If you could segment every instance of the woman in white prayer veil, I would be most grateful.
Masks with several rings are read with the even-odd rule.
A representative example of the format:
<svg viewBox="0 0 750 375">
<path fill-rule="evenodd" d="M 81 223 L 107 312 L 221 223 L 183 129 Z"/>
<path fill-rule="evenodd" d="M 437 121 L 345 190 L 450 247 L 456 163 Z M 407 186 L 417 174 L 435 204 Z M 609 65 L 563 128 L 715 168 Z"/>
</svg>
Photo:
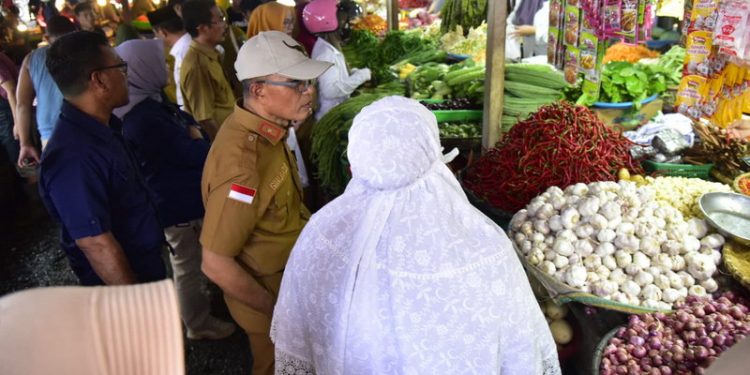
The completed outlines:
<svg viewBox="0 0 750 375">
<path fill-rule="evenodd" d="M 535 300 L 525 274 L 508 238 L 500 228 L 471 206 L 457 181 L 443 162 L 435 116 L 415 100 L 389 96 L 365 108 L 356 116 L 349 134 L 348 154 L 353 177 L 344 194 L 314 215 L 298 239 L 286 268 L 270 334 L 276 346 L 276 374 L 560 374 L 555 345 L 546 322 Z"/>
</svg>

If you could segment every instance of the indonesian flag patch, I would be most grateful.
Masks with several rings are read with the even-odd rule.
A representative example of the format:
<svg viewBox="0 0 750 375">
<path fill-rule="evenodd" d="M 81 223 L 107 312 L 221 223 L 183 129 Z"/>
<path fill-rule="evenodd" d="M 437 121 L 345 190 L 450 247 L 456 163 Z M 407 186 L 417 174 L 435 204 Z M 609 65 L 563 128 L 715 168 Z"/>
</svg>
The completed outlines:
<svg viewBox="0 0 750 375">
<path fill-rule="evenodd" d="M 236 184 L 232 184 L 228 196 L 228 198 L 241 202 L 248 204 L 252 204 L 254 197 L 256 194 L 256 189 L 249 188 L 241 185 Z"/>
</svg>

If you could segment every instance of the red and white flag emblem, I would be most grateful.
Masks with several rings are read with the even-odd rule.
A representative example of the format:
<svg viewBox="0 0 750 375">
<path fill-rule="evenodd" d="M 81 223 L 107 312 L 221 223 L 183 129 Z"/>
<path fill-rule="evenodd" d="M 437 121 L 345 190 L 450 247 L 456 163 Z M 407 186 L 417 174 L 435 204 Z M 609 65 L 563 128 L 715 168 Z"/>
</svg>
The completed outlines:
<svg viewBox="0 0 750 375">
<path fill-rule="evenodd" d="M 256 189 L 249 188 L 241 185 L 236 184 L 232 184 L 228 196 L 228 198 L 236 200 L 244 203 L 251 204 L 256 194 Z"/>
</svg>

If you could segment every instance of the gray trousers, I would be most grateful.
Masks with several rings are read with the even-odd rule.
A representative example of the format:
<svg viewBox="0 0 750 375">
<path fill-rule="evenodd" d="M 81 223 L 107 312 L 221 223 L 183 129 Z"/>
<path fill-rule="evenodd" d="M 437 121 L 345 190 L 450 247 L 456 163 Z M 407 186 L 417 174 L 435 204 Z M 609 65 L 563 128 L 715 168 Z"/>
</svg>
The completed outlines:
<svg viewBox="0 0 750 375">
<path fill-rule="evenodd" d="M 170 260 L 173 270 L 173 275 L 180 307 L 181 317 L 185 326 L 190 330 L 196 331 L 204 327 L 210 313 L 210 301 L 205 289 L 207 279 L 201 270 L 202 259 L 199 238 L 202 226 L 202 220 L 195 220 L 188 223 L 175 225 L 164 230 L 167 242 L 174 248 L 174 254 L 170 254 Z"/>
</svg>

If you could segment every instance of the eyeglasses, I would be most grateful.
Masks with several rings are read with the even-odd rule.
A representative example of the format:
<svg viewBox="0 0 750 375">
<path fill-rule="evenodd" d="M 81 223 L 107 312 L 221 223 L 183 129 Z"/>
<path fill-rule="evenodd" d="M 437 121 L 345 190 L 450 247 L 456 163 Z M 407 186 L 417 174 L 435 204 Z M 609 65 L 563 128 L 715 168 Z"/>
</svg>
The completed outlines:
<svg viewBox="0 0 750 375">
<path fill-rule="evenodd" d="M 260 80 L 256 83 L 265 83 L 276 86 L 282 86 L 294 89 L 300 93 L 307 91 L 314 83 L 312 80 L 298 80 L 284 81 L 264 80 Z"/>
<path fill-rule="evenodd" d="M 109 66 L 99 67 L 101 68 L 96 68 L 91 71 L 91 73 L 110 69 L 119 69 L 123 74 L 127 74 L 128 70 L 128 66 L 127 62 L 123 62 L 118 64 Z"/>
<path fill-rule="evenodd" d="M 226 24 L 227 21 L 225 16 L 220 16 L 218 21 L 214 22 L 212 20 L 211 24 L 214 25 Z"/>
</svg>

